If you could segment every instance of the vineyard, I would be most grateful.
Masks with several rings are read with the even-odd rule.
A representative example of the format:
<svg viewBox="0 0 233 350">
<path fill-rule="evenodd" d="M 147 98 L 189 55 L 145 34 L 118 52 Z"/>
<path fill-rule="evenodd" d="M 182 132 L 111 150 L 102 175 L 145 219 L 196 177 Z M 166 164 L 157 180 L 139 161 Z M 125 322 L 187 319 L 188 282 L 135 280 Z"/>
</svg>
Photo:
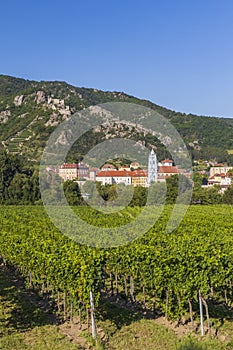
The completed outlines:
<svg viewBox="0 0 233 350">
<path fill-rule="evenodd" d="M 79 316 L 80 325 L 84 317 L 88 319 L 90 304 L 90 290 L 94 295 L 96 310 L 104 297 L 124 301 L 125 305 L 140 305 L 143 309 L 155 314 L 162 314 L 169 320 L 176 321 L 178 325 L 188 323 L 194 329 L 198 330 L 199 320 L 198 297 L 200 293 L 205 313 L 205 332 L 211 334 L 217 334 L 219 323 L 216 317 L 219 312 L 221 302 L 230 311 L 233 304 L 233 231 L 232 220 L 233 210 L 231 206 L 217 205 L 215 206 L 190 206 L 185 217 L 177 229 L 171 233 L 166 233 L 166 225 L 169 219 L 172 207 L 166 206 L 160 218 L 154 227 L 140 238 L 125 246 L 108 249 L 100 249 L 79 245 L 60 233 L 51 222 L 43 207 L 29 206 L 2 206 L 0 216 L 1 224 L 0 247 L 0 255 L 2 263 L 18 271 L 24 277 L 28 287 L 39 290 L 42 296 L 49 298 L 55 311 L 65 319 L 73 320 L 74 315 Z M 111 225 L 111 219 L 113 226 L 125 224 L 138 213 L 138 208 L 129 208 L 118 214 L 93 215 L 93 209 L 86 207 L 78 207 L 74 209 L 82 218 L 88 218 L 90 223 L 93 217 L 93 224 L 105 227 Z"/>
</svg>

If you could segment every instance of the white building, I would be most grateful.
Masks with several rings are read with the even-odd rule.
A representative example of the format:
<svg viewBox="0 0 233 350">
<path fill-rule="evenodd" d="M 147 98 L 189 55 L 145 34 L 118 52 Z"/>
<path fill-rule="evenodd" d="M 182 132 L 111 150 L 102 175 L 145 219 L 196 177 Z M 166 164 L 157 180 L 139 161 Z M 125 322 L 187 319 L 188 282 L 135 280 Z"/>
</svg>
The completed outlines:
<svg viewBox="0 0 233 350">
<path fill-rule="evenodd" d="M 98 181 L 102 183 L 103 185 L 108 184 L 112 185 L 113 184 L 118 184 L 122 183 L 126 185 L 131 185 L 132 183 L 132 178 L 130 174 L 126 171 L 108 170 L 110 171 L 101 171 L 97 174 L 96 175 L 96 181 Z"/>
<path fill-rule="evenodd" d="M 231 184 L 231 178 L 227 175 L 229 174 L 216 174 L 214 175 L 210 177 L 209 176 L 208 183 L 210 185 L 226 185 L 230 186 Z"/>
<path fill-rule="evenodd" d="M 233 170 L 233 167 L 227 166 L 213 166 L 215 167 L 211 167 L 210 170 L 210 177 L 214 176 L 216 174 L 226 174 L 230 171 L 228 170 Z"/>
<path fill-rule="evenodd" d="M 161 166 L 173 166 L 173 160 L 167 159 L 166 159 L 161 162 Z"/>
</svg>

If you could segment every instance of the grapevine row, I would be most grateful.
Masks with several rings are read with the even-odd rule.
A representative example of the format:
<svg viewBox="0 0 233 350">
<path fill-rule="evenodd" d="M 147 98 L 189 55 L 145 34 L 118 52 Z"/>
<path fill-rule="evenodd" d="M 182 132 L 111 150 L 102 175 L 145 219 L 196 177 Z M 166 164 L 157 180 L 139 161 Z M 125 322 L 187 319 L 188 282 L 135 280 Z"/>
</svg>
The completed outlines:
<svg viewBox="0 0 233 350">
<path fill-rule="evenodd" d="M 223 300 L 230 306 L 233 301 L 233 239 L 232 216 L 233 212 L 230 206 L 218 206 L 190 207 L 184 219 L 177 229 L 171 233 L 166 233 L 166 225 L 172 208 L 166 207 L 161 218 L 149 232 L 128 245 L 109 249 L 97 249 L 79 245 L 63 235 L 53 226 L 42 207 L 1 207 L 1 220 L 0 253 L 3 260 L 17 267 L 28 280 L 30 285 L 39 288 L 44 292 L 49 292 L 59 302 L 61 297 L 66 301 L 65 312 L 69 309 L 84 309 L 89 308 L 89 294 L 91 289 L 94 293 L 97 305 L 102 291 L 124 297 L 127 302 L 138 302 L 143 304 L 145 308 L 151 308 L 160 309 L 167 318 L 181 320 L 185 318 L 193 322 L 194 316 L 193 308 L 197 302 L 199 289 L 207 316 L 209 316 L 208 299 Z M 109 215 L 107 220 L 98 214 L 93 217 L 95 224 L 106 226 L 113 225 L 126 223 L 129 217 L 134 217 L 137 213 L 138 209 L 129 208 L 130 212 L 121 213 L 118 217 Z M 82 212 L 82 218 L 90 220 L 89 207 L 75 209 Z"/>
</svg>

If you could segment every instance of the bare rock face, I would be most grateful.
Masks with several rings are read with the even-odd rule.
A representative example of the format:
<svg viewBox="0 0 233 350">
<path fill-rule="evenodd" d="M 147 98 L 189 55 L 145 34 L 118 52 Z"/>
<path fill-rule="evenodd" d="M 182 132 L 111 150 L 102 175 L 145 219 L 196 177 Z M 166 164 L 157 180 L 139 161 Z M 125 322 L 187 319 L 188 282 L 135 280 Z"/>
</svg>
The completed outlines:
<svg viewBox="0 0 233 350">
<path fill-rule="evenodd" d="M 11 112 L 8 110 L 4 111 L 1 111 L 0 114 L 0 123 L 6 123 L 8 121 L 9 117 L 10 115 L 11 117 Z"/>
<path fill-rule="evenodd" d="M 21 119 L 28 115 L 28 113 L 24 113 L 20 115 L 19 114 L 18 118 L 22 118 Z"/>
<path fill-rule="evenodd" d="M 65 130 L 67 131 L 62 131 L 57 139 L 58 140 L 54 143 L 62 145 L 67 145 L 69 142 L 69 140 L 72 134 L 72 131 L 70 130 Z"/>
<path fill-rule="evenodd" d="M 36 103 L 38 104 L 47 102 L 46 101 L 46 96 L 44 92 L 45 91 L 38 91 L 36 94 Z"/>
<path fill-rule="evenodd" d="M 14 98 L 14 102 L 15 106 L 20 106 L 23 102 L 25 96 L 23 95 L 19 95 L 21 96 L 17 96 Z"/>
<path fill-rule="evenodd" d="M 56 98 L 48 97 L 48 105 L 52 107 L 54 110 L 58 108 L 65 108 L 65 104 L 64 99 L 60 99 Z"/>
<path fill-rule="evenodd" d="M 53 112 L 50 118 L 45 124 L 46 128 L 48 126 L 55 126 L 59 124 L 59 114 L 54 112 Z"/>
<path fill-rule="evenodd" d="M 58 111 L 64 118 L 62 119 L 67 119 L 71 114 L 71 112 L 68 105 L 67 107 L 66 105 L 66 108 L 59 109 Z"/>
</svg>

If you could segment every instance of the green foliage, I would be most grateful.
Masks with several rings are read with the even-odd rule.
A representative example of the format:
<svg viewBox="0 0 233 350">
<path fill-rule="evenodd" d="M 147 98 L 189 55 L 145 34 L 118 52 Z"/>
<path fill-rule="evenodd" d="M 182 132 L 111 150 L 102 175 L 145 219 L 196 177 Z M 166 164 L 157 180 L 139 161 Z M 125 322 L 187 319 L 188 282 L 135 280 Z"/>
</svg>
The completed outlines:
<svg viewBox="0 0 233 350">
<path fill-rule="evenodd" d="M 133 197 L 129 205 L 132 206 L 136 206 L 141 207 L 145 206 L 147 199 L 147 192 L 148 192 L 146 188 L 139 186 L 138 186 L 134 188 L 134 190 Z"/>
<path fill-rule="evenodd" d="M 33 164 L 29 164 L 22 156 L 8 154 L 4 151 L 0 151 L 0 204 L 40 204 L 39 173 Z M 114 201 L 114 205 L 120 205 L 120 200 L 117 201 L 120 194 L 129 199 L 129 206 L 134 207 L 134 206 L 143 207 L 147 203 L 148 189 L 138 186 L 134 188 L 130 186 L 121 185 L 104 185 L 87 182 L 82 191 L 89 193 L 93 203 L 100 204 L 100 198 L 101 196 L 106 205 Z M 187 189 L 192 189 L 191 181 L 181 174 L 179 182 L 177 174 L 166 179 L 166 183 L 155 183 L 150 189 L 150 196 L 153 203 L 160 204 L 164 204 L 166 199 L 166 204 L 171 204 L 175 203 L 178 193 L 178 182 L 180 187 L 180 194 L 184 193 Z M 229 204 L 233 204 L 233 199 L 232 186 L 226 190 L 223 195 L 219 193 L 219 187 L 215 186 L 211 188 L 205 189 L 201 188 L 202 176 L 198 174 L 194 174 L 194 186 L 192 198 L 192 203 L 211 204 L 218 204 L 222 203 Z M 84 204 L 78 184 L 72 181 L 67 181 L 64 185 L 64 189 L 65 195 L 70 205 L 84 205 Z M 53 189 L 48 188 L 47 196 L 54 195 L 50 190 L 57 191 L 56 199 L 59 200 L 62 189 L 60 185 L 61 181 L 57 174 L 57 180 L 54 184 Z M 131 193 L 134 195 L 130 201 Z M 49 177 L 48 173 L 43 175 Z"/>
<path fill-rule="evenodd" d="M 46 98 L 51 97 L 64 100 L 67 107 L 68 105 L 72 113 L 92 105 L 108 102 L 128 102 L 139 104 L 154 110 L 170 120 L 173 125 L 177 128 L 189 149 L 191 154 L 194 159 L 217 159 L 217 161 L 226 161 L 230 164 L 233 164 L 233 154 L 228 154 L 227 150 L 233 149 L 232 138 L 233 124 L 230 119 L 196 116 L 194 115 L 175 112 L 162 107 L 145 100 L 141 100 L 120 92 L 108 92 L 92 89 L 74 87 L 64 82 L 37 82 L 0 75 L 0 111 L 6 111 L 9 113 L 7 121 L 0 123 L 0 132 L 6 148 L 12 152 L 20 152 L 26 154 L 32 159 L 39 160 L 45 143 L 55 126 L 46 124 L 55 112 L 45 104 L 37 104 L 36 99 L 36 93 L 39 91 L 44 91 Z M 94 133 L 90 130 L 90 135 L 87 134 L 75 144 L 68 157 L 71 160 L 81 159 L 89 148 L 105 139 L 104 133 Z M 147 135 L 137 132 L 131 132 L 130 138 L 144 142 L 146 146 L 154 145 L 157 149 L 158 160 L 170 157 L 165 147 L 155 136 L 148 133 Z M 16 106 L 13 102 L 16 95 L 24 95 L 24 101 L 20 106 Z M 57 118 L 59 124 L 63 119 L 62 115 L 56 110 Z M 197 142 L 195 146 L 190 146 L 193 142 Z M 28 137 L 23 136 L 26 132 Z M 112 132 L 114 135 L 115 131 L 113 128 Z"/>
<path fill-rule="evenodd" d="M 22 156 L 8 154 L 4 151 L 0 151 L 0 204 L 36 204 L 40 203 L 39 175 L 38 171 L 33 164 L 29 164 Z M 118 199 L 122 194 L 125 198 L 129 198 L 128 206 L 135 207 L 133 206 L 143 207 L 147 203 L 148 189 L 138 186 L 134 188 L 130 186 L 121 185 L 102 185 L 99 183 L 91 183 L 88 181 L 82 191 L 89 193 L 93 203 L 100 204 L 100 196 L 106 205 L 114 201 L 114 205 L 121 205 Z M 180 175 L 180 181 L 177 175 L 167 178 L 166 183 L 159 183 L 153 184 L 150 190 L 151 203 L 164 204 L 166 199 L 166 204 L 171 204 L 175 203 L 178 193 L 178 182 L 180 187 L 180 194 L 184 193 L 187 189 L 192 189 L 191 181 L 184 176 Z M 226 190 L 224 195 L 220 194 L 218 185 L 208 189 L 201 188 L 201 185 L 203 177 L 198 174 L 194 174 L 194 188 L 192 198 L 192 203 L 211 204 L 219 204 L 221 203 L 232 204 L 232 187 Z M 70 205 L 82 205 L 84 204 L 78 184 L 72 181 L 66 181 L 63 188 L 67 199 Z M 54 182 L 53 189 L 47 188 L 48 191 L 47 196 L 53 196 L 55 191 L 58 193 L 55 197 L 59 200 L 62 189 L 60 185 L 61 181 L 57 174 L 57 181 Z M 50 177 L 48 173 L 43 176 Z M 131 201 L 131 193 L 133 193 Z M 52 189 L 53 193 L 50 193 Z"/>
<path fill-rule="evenodd" d="M 19 79 L 11 76 L 1 75 L 0 76 L 0 96 L 3 97 L 10 96 L 15 94 L 23 90 L 33 83 L 27 80 Z"/>
<path fill-rule="evenodd" d="M 48 290 L 56 294 L 58 291 L 70 293 L 66 304 L 73 302 L 77 306 L 80 304 L 89 306 L 89 296 L 90 288 L 95 294 L 96 302 L 98 301 L 102 267 L 103 263 L 103 253 L 94 250 L 90 248 L 80 246 L 60 235 L 47 217 L 42 207 L 9 207 L 2 208 L 1 214 L 2 224 L 2 230 L 0 240 L 0 246 L 1 256 L 11 264 L 20 267 L 27 280 L 30 272 L 32 276 L 33 284 L 35 286 L 49 285 Z"/>
<path fill-rule="evenodd" d="M 202 188 L 194 190 L 192 197 L 192 202 L 195 203 L 199 203 L 205 205 L 215 204 L 219 204 L 223 203 L 228 204 L 226 196 L 224 196 L 219 192 L 220 190 L 219 186 L 216 185 L 212 187 L 205 189 Z"/>
<path fill-rule="evenodd" d="M 118 287 L 124 295 L 126 287 L 131 296 L 132 300 L 139 298 L 144 287 L 146 301 L 148 306 L 154 303 L 171 319 L 180 319 L 189 311 L 188 298 L 195 308 L 199 288 L 207 300 L 220 300 L 227 295 L 228 302 L 233 302 L 233 296 L 231 284 L 233 276 L 233 262 L 232 247 L 233 243 L 232 210 L 230 206 L 194 206 L 190 207 L 184 219 L 177 229 L 170 234 L 166 233 L 166 225 L 173 206 L 166 206 L 161 217 L 151 230 L 140 238 L 127 245 L 107 250 L 90 248 L 76 244 L 58 232 L 47 217 L 42 207 L 9 207 L 1 207 L 1 214 L 2 230 L 0 240 L 0 253 L 3 259 L 20 268 L 28 280 L 29 271 L 33 278 L 33 284 L 40 286 L 48 283 L 50 291 L 56 294 L 58 290 L 70 294 L 69 302 L 73 301 L 77 305 L 88 305 L 90 287 L 95 293 L 97 303 L 101 288 L 110 286 L 110 276 L 118 276 Z M 117 227 L 125 224 L 139 213 L 138 208 L 129 208 L 119 213 L 109 214 L 101 214 L 88 207 L 78 207 L 75 211 L 82 219 L 93 225 L 93 232 L 95 226 L 110 227 Z M 129 288 L 133 282 L 133 293 Z M 127 284 L 125 287 L 124 277 Z M 97 235 L 95 239 L 98 244 Z"/>
<path fill-rule="evenodd" d="M 28 165 L 25 161 L 24 157 L 17 157 L 17 156 L 8 154 L 3 150 L 0 154 L 0 204 L 23 204 L 36 203 L 40 197 L 38 175 L 38 171 L 34 169 L 34 167 Z"/>
<path fill-rule="evenodd" d="M 226 190 L 223 195 L 223 202 L 227 204 L 233 205 L 233 185 L 232 185 L 227 189 Z"/>
<path fill-rule="evenodd" d="M 74 206 L 75 205 L 79 205 L 84 204 L 78 184 L 79 183 L 72 181 L 68 180 L 64 183 L 63 187 L 64 193 L 69 204 L 70 205 Z"/>
<path fill-rule="evenodd" d="M 178 350 L 206 350 L 211 347 L 208 346 L 208 344 L 202 344 L 195 342 L 197 341 L 192 340 L 190 341 L 189 341 L 179 347 Z M 213 349 L 212 346 L 211 349 Z"/>
</svg>

